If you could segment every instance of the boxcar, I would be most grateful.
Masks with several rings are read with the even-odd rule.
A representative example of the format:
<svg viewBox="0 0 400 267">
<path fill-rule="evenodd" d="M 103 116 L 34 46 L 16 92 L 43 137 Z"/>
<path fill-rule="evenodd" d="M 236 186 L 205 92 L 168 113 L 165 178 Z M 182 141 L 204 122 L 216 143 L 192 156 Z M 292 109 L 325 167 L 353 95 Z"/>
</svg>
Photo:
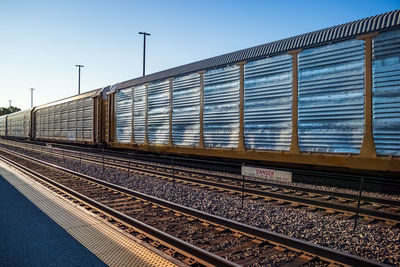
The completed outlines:
<svg viewBox="0 0 400 267">
<path fill-rule="evenodd" d="M 7 136 L 12 138 L 25 139 L 30 139 L 32 136 L 31 126 L 32 124 L 32 110 L 34 109 L 29 109 L 27 110 L 21 111 L 10 114 L 7 117 Z"/>
<path fill-rule="evenodd" d="M 107 109 L 108 142 L 110 146 L 137 149 L 156 152 L 231 158 L 269 162 L 336 167 L 377 171 L 400 172 L 400 10 L 380 15 L 216 57 L 120 83 L 109 95 Z"/>
<path fill-rule="evenodd" d="M 101 120 L 102 116 L 102 96 L 103 88 L 102 88 L 64 99 L 44 105 L 36 107 L 34 113 L 34 136 L 35 140 L 53 141 L 73 143 L 78 143 L 97 144 L 102 142 L 102 124 Z"/>
</svg>

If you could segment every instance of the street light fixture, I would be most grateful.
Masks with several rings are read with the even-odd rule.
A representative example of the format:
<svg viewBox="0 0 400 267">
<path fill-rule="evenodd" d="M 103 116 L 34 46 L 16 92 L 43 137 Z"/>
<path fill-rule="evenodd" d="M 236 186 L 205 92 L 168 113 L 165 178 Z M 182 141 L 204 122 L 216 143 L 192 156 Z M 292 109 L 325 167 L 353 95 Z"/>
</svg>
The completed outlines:
<svg viewBox="0 0 400 267">
<path fill-rule="evenodd" d="M 33 108 L 33 90 L 36 90 L 34 88 L 30 88 L 31 92 L 31 108 Z"/>
<path fill-rule="evenodd" d="M 81 68 L 85 66 L 82 65 L 74 65 L 79 68 L 78 73 L 78 96 L 80 93 L 80 80 L 81 72 Z"/>
<path fill-rule="evenodd" d="M 145 76 L 145 58 L 146 42 L 146 36 L 150 36 L 152 34 L 144 32 L 140 32 L 137 34 L 143 34 L 144 39 L 143 48 L 143 76 Z"/>
</svg>

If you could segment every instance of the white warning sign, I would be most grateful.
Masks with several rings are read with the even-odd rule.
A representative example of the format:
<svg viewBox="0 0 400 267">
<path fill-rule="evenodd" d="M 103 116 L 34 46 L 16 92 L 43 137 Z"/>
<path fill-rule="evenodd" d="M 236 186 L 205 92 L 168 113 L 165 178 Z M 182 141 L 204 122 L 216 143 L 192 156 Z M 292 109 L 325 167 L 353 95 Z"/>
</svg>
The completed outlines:
<svg viewBox="0 0 400 267">
<path fill-rule="evenodd" d="M 270 169 L 261 168 L 249 166 L 242 166 L 242 175 L 247 176 L 261 178 L 268 180 L 280 181 L 285 182 L 292 182 L 292 173 L 287 171 L 276 170 Z"/>
</svg>

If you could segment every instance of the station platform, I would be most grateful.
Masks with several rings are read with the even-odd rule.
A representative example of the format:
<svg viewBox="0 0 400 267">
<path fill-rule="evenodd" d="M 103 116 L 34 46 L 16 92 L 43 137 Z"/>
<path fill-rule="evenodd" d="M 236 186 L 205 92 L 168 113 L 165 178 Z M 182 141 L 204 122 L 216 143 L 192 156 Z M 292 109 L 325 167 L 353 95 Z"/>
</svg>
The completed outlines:
<svg viewBox="0 0 400 267">
<path fill-rule="evenodd" d="M 133 266 L 175 266 L 174 259 L 152 250 L 119 229 L 81 208 L 66 200 L 0 161 L 0 266 Z"/>
</svg>

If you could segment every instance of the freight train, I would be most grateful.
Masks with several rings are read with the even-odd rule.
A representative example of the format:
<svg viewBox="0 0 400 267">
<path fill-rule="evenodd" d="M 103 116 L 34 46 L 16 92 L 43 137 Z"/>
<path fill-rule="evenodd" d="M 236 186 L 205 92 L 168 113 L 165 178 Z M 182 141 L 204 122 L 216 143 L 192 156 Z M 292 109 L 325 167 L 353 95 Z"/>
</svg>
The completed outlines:
<svg viewBox="0 0 400 267">
<path fill-rule="evenodd" d="M 153 152 L 203 157 L 212 157 L 297 165 L 305 165 L 400 173 L 400 9 L 387 13 L 219 56 L 130 80 L 20 112 L 0 117 L 0 136 L 67 143 L 80 143 Z"/>
</svg>

